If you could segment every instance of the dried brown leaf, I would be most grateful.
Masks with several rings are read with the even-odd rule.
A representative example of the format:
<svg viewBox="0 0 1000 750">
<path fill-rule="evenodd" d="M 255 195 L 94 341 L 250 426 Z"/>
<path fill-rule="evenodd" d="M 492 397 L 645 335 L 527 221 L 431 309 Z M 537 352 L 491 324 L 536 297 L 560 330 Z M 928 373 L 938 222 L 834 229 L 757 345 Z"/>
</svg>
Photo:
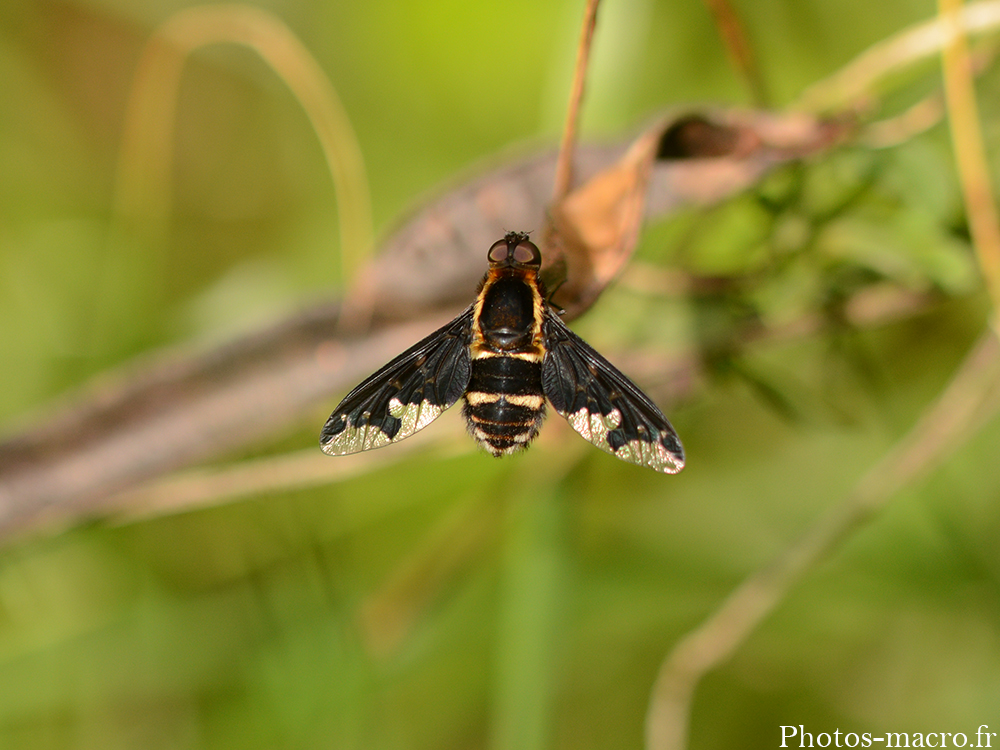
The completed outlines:
<svg viewBox="0 0 1000 750">
<path fill-rule="evenodd" d="M 565 283 L 559 284 L 556 300 L 566 310 L 567 318 L 574 318 L 590 307 L 627 264 L 636 246 L 652 192 L 667 184 L 674 199 L 687 204 L 713 204 L 755 183 L 776 164 L 823 150 L 844 135 L 846 126 L 806 116 L 777 115 L 761 112 L 735 112 L 722 116 L 691 115 L 661 123 L 640 135 L 617 162 L 602 170 L 583 183 L 550 211 L 555 254 L 556 274 L 565 273 Z"/>
</svg>

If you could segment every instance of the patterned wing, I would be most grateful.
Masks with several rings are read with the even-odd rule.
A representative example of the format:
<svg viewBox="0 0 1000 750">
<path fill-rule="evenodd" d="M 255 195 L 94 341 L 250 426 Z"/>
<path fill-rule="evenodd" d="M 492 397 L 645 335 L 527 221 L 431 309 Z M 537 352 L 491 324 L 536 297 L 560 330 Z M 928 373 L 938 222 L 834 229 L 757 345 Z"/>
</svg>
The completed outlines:
<svg viewBox="0 0 1000 750">
<path fill-rule="evenodd" d="M 547 308 L 542 329 L 546 352 L 542 365 L 542 385 L 545 395 L 556 409 L 581 436 L 603 450 L 623 460 L 667 473 L 677 473 L 685 466 L 684 452 L 676 432 L 656 405 L 632 382 L 565 325 L 552 308 Z"/>
<path fill-rule="evenodd" d="M 331 414 L 322 431 L 320 441 L 323 451 L 331 455 L 343 455 L 378 448 L 403 439 L 426 427 L 463 395 L 468 385 L 471 370 L 470 347 L 473 310 L 472 306 L 454 320 L 425 338 L 387 364 L 351 391 Z"/>
</svg>

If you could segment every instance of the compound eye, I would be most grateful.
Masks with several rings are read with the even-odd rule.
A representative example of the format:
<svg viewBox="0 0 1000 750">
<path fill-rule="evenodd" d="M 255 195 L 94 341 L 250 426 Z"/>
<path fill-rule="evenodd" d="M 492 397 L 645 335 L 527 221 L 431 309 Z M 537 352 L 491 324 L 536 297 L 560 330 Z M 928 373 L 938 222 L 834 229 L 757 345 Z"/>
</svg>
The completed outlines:
<svg viewBox="0 0 1000 750">
<path fill-rule="evenodd" d="M 513 256 L 516 263 L 523 265 L 541 266 L 541 257 L 540 252 L 535 244 L 525 239 L 520 241 L 513 249 Z"/>
<path fill-rule="evenodd" d="M 500 240 L 492 245 L 488 253 L 488 259 L 490 263 L 502 263 L 507 260 L 509 253 L 509 248 L 508 243 L 504 240 Z"/>
</svg>

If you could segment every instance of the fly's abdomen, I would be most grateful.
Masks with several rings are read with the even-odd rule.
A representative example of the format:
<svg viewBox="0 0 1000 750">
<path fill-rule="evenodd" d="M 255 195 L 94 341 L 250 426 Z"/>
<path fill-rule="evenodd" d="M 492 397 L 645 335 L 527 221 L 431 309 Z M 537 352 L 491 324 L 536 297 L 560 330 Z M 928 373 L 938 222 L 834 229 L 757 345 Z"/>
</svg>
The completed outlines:
<svg viewBox="0 0 1000 750">
<path fill-rule="evenodd" d="M 512 453 L 524 448 L 537 434 L 545 415 L 545 402 L 541 385 L 541 363 L 529 355 L 500 354 L 473 359 L 471 377 L 465 397 L 463 412 L 467 420 L 470 434 L 487 450 L 496 456 Z"/>
</svg>

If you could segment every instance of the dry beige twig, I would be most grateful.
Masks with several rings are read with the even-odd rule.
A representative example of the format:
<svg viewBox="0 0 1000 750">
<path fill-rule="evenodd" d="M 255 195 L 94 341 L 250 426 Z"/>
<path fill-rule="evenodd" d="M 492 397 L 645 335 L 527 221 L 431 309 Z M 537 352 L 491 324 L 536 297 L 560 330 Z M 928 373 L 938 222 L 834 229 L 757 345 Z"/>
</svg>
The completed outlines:
<svg viewBox="0 0 1000 750">
<path fill-rule="evenodd" d="M 807 88 L 792 108 L 812 112 L 828 112 L 862 108 L 866 100 L 874 94 L 876 88 L 896 73 L 939 54 L 955 32 L 955 28 L 946 26 L 941 18 L 935 18 L 906 29 L 874 45 L 832 75 Z M 1000 0 L 983 0 L 964 6 L 959 16 L 959 27 L 968 35 L 985 34 L 1000 28 Z"/>
<path fill-rule="evenodd" d="M 745 580 L 704 623 L 679 642 L 663 662 L 652 693 L 646 724 L 646 750 L 680 750 L 687 746 L 690 716 L 695 692 L 705 674 L 727 661 L 759 624 L 782 602 L 793 586 L 879 511 L 899 490 L 926 475 L 972 435 L 1000 409 L 1000 345 L 992 332 L 986 331 L 936 401 L 928 408 L 908 434 L 866 474 L 849 496 L 818 521 L 802 538 L 788 547 L 777 559 Z"/>
<path fill-rule="evenodd" d="M 942 50 L 942 60 L 946 106 L 951 130 L 953 148 L 974 247 L 987 289 L 993 302 L 994 317 L 1000 309 L 1000 226 L 989 175 L 987 158 L 981 130 L 973 80 L 973 67 L 961 18 L 962 0 L 938 0 L 940 24 L 947 30 L 946 37 L 947 41 Z"/>
</svg>

